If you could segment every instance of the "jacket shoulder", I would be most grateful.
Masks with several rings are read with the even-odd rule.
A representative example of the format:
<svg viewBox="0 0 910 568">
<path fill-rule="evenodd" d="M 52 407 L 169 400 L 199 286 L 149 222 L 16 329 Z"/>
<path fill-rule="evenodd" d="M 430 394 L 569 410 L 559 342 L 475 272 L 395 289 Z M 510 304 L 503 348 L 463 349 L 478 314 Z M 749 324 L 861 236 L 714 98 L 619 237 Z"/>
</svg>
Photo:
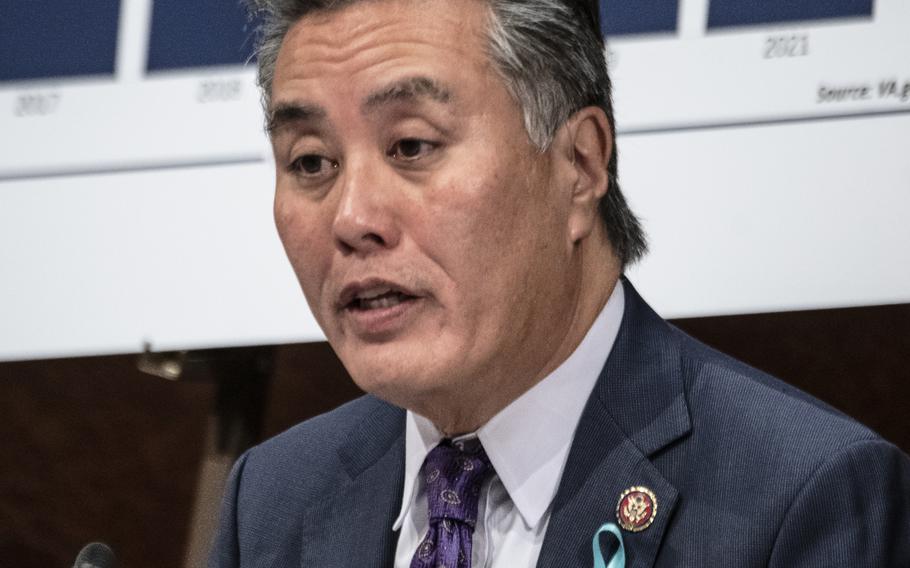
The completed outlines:
<svg viewBox="0 0 910 568">
<path fill-rule="evenodd" d="M 788 447 L 824 456 L 831 450 L 846 447 L 861 440 L 879 440 L 880 436 L 869 428 L 824 402 L 781 380 L 714 349 L 670 326 L 680 346 L 684 387 L 691 414 L 703 422 L 722 421 L 730 434 L 755 435 L 748 440 L 751 444 Z"/>
<path fill-rule="evenodd" d="M 351 445 L 358 446 L 358 436 L 365 432 L 374 437 L 377 430 L 386 430 L 391 436 L 396 433 L 397 417 L 403 411 L 367 394 L 331 411 L 305 421 L 248 450 L 243 458 L 242 486 L 245 492 L 254 491 L 259 486 L 272 493 L 287 487 L 296 492 L 296 498 L 306 497 L 300 492 L 320 495 L 323 484 L 335 482 L 346 473 L 343 448 Z"/>
<path fill-rule="evenodd" d="M 859 550 L 869 551 L 875 559 L 904 557 L 909 551 L 890 538 L 885 530 L 856 531 L 856 519 L 883 518 L 881 526 L 907 527 L 910 519 L 902 510 L 909 503 L 910 463 L 906 455 L 869 428 L 797 388 L 700 343 L 669 325 L 672 340 L 678 344 L 683 390 L 691 426 L 689 434 L 653 457 L 653 462 L 681 495 L 675 514 L 675 530 L 669 534 L 667 547 L 684 553 L 692 565 L 769 565 L 773 553 L 774 565 L 824 566 L 853 564 Z M 714 539 L 700 540 L 698 534 L 716 535 Z M 901 565 L 873 562 L 868 565 Z"/>
<path fill-rule="evenodd" d="M 302 534 L 328 515 L 333 500 L 327 498 L 350 484 L 363 464 L 375 460 L 404 434 L 404 411 L 368 395 L 346 404 L 330 412 L 308 420 L 248 450 L 235 463 L 226 487 L 219 526 L 210 556 L 209 567 L 231 567 L 253 563 L 257 565 L 282 566 L 298 565 L 302 543 Z"/>
</svg>

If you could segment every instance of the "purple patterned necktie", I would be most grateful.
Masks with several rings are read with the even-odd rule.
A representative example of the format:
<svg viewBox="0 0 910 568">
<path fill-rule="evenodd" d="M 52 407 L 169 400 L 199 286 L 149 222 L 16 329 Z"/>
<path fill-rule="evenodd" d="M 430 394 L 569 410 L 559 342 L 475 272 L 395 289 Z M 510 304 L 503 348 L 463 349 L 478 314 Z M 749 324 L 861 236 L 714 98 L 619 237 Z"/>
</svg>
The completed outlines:
<svg viewBox="0 0 910 568">
<path fill-rule="evenodd" d="M 477 510 L 481 487 L 486 477 L 494 471 L 490 462 L 477 439 L 454 444 L 450 441 L 444 440 L 428 454 L 421 471 L 425 477 L 429 517 L 429 530 L 415 552 L 410 568 L 471 568 L 472 538 L 477 518 Z"/>
</svg>

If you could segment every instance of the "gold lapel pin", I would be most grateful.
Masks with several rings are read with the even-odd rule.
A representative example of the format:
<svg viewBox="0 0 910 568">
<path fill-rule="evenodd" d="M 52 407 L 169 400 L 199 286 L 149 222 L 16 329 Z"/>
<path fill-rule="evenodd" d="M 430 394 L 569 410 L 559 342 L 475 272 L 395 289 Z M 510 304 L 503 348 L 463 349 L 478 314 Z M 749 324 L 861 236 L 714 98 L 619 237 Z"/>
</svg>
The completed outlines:
<svg viewBox="0 0 910 568">
<path fill-rule="evenodd" d="M 619 524 L 624 530 L 631 532 L 640 532 L 647 528 L 653 523 L 657 509 L 657 498 L 651 490 L 643 486 L 634 486 L 622 492 L 618 501 L 616 513 Z"/>
</svg>

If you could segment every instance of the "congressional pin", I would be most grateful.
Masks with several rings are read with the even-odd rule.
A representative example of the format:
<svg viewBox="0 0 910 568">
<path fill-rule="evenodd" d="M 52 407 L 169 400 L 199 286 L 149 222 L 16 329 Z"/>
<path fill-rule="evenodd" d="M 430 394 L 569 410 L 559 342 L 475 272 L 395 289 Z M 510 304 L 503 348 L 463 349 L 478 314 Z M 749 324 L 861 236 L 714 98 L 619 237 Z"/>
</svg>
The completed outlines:
<svg viewBox="0 0 910 568">
<path fill-rule="evenodd" d="M 624 491 L 620 496 L 616 513 L 619 524 L 624 530 L 631 532 L 639 532 L 649 527 L 654 520 L 657 508 L 657 499 L 654 493 L 646 487 L 640 486 L 634 486 Z"/>
</svg>

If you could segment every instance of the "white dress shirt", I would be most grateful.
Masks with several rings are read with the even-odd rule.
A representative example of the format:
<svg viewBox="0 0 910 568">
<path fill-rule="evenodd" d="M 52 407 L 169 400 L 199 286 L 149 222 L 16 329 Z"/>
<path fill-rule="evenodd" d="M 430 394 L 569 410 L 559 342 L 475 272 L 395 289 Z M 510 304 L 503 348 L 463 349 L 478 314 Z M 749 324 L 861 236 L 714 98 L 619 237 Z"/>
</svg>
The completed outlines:
<svg viewBox="0 0 910 568">
<path fill-rule="evenodd" d="M 577 348 L 557 369 L 502 410 L 474 433 L 461 438 L 478 437 L 496 472 L 485 482 L 480 498 L 473 541 L 472 568 L 505 568 L 532 567 L 536 564 L 550 516 L 550 505 L 556 493 L 580 416 L 611 350 L 620 326 L 624 305 L 623 286 L 618 282 L 608 301 Z M 401 511 L 392 529 L 400 531 L 395 558 L 395 568 L 409 568 L 414 553 L 429 528 L 426 489 L 419 472 L 427 455 L 444 437 L 428 419 L 408 411 L 406 422 L 406 447 L 404 489 Z"/>
</svg>

